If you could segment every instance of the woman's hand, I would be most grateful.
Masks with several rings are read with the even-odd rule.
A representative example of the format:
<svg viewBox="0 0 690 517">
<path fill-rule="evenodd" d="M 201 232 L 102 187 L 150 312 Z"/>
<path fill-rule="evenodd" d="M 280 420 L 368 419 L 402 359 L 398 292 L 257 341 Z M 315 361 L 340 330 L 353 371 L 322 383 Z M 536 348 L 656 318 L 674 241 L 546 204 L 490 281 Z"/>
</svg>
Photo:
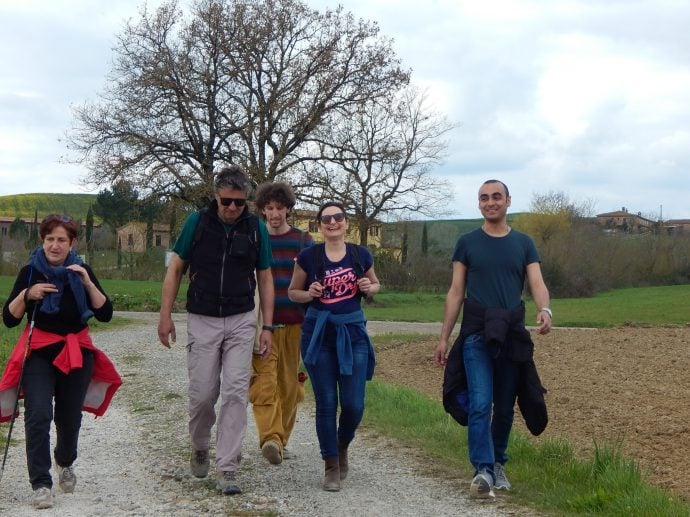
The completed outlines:
<svg viewBox="0 0 690 517">
<path fill-rule="evenodd" d="M 381 287 L 377 277 L 372 266 L 365 274 L 365 275 L 357 280 L 358 290 L 365 295 L 364 296 L 368 298 L 378 293 Z"/>
<path fill-rule="evenodd" d="M 24 297 L 25 301 L 31 301 L 29 300 L 38 301 L 42 300 L 47 294 L 59 292 L 54 284 L 46 283 L 37 283 L 27 288 Z"/>
<path fill-rule="evenodd" d="M 369 278 L 365 277 L 362 277 L 357 280 L 359 291 L 367 295 L 371 292 L 372 288 L 372 282 Z"/>
<path fill-rule="evenodd" d="M 315 281 L 309 286 L 308 293 L 312 298 L 319 298 L 322 296 L 323 292 L 323 286 L 317 281 Z"/>
<path fill-rule="evenodd" d="M 66 268 L 71 270 L 78 274 L 81 280 L 85 287 L 89 288 L 93 284 L 85 268 L 77 264 L 73 264 L 66 267 Z"/>
</svg>

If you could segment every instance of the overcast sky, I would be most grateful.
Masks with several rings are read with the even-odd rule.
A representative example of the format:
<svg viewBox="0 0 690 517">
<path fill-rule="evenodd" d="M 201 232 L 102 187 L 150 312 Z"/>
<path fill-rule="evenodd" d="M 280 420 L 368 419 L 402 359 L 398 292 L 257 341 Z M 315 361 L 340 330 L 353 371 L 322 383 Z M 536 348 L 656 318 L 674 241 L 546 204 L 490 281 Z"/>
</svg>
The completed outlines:
<svg viewBox="0 0 690 517">
<path fill-rule="evenodd" d="M 464 0 L 347 0 L 340 2 L 358 17 L 378 21 L 383 33 L 395 39 L 394 47 L 405 66 L 412 69 L 413 82 L 429 89 L 432 102 L 458 127 L 449 136 L 449 158 L 435 173 L 450 180 L 454 189 L 453 217 L 477 218 L 476 195 L 479 185 L 488 178 L 502 179 L 512 189 L 512 211 L 527 210 L 533 194 L 560 190 L 577 202 L 593 201 L 596 214 L 625 208 L 655 218 L 690 218 L 690 2 L 683 0 L 530 1 Z M 0 195 L 39 192 L 85 192 L 78 184 L 86 170 L 58 162 L 66 150 L 60 139 L 72 123 L 71 106 L 93 98 L 101 90 L 111 65 L 114 39 L 128 17 L 137 17 L 140 0 L 1 0 L 0 9 Z M 326 0 L 308 0 L 309 4 L 319 8 L 337 4 Z"/>
</svg>

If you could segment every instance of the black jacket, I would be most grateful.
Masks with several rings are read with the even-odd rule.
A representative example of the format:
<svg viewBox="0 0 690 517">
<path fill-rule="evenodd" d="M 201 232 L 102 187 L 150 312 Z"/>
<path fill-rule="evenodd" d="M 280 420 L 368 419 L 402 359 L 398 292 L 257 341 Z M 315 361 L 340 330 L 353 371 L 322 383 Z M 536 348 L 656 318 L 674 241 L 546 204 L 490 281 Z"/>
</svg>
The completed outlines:
<svg viewBox="0 0 690 517">
<path fill-rule="evenodd" d="M 467 389 L 467 381 L 462 351 L 464 341 L 468 336 L 479 333 L 484 334 L 486 344 L 495 358 L 503 357 L 517 362 L 521 365 L 517 395 L 518 406 L 530 432 L 536 436 L 542 433 L 548 422 L 548 417 L 545 399 L 546 390 L 541 383 L 533 358 L 534 345 L 524 323 L 525 308 L 523 303 L 513 311 L 501 309 L 487 308 L 465 299 L 460 334 L 454 343 L 448 356 L 444 373 L 443 390 L 443 408 L 459 423 L 464 426 L 468 424 Z"/>
</svg>

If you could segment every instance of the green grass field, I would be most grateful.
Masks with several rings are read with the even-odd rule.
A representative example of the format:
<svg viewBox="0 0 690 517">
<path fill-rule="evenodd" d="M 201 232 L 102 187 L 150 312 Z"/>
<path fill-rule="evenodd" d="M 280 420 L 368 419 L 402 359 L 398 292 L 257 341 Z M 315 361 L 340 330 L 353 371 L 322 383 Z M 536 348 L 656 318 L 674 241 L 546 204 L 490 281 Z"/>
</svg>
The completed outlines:
<svg viewBox="0 0 690 517">
<path fill-rule="evenodd" d="M 554 325 L 569 327 L 615 327 L 629 324 L 648 325 L 684 325 L 690 322 L 690 312 L 687 307 L 690 296 L 690 285 L 676 285 L 672 286 L 623 289 L 603 293 L 591 298 L 565 299 L 554 299 L 551 304 L 554 314 Z M 442 320 L 445 294 L 421 293 L 388 293 L 384 291 L 376 296 L 373 303 L 365 305 L 365 311 L 369 320 L 434 322 Z M 536 308 L 530 299 L 527 299 L 527 325 L 536 317 Z"/>
<path fill-rule="evenodd" d="M 690 284 L 670 286 L 622 289 L 605 292 L 591 298 L 565 299 L 553 299 L 551 306 L 554 312 L 554 325 L 568 327 L 614 327 L 628 325 L 685 325 L 690 323 L 687 300 L 690 300 Z M 445 294 L 388 292 L 384 290 L 371 302 L 364 305 L 368 320 L 424 322 L 441 321 L 443 316 Z M 148 281 L 102 280 L 102 285 L 113 302 L 116 311 L 158 311 L 160 307 L 161 282 Z M 0 275 L 0 303 L 4 304 L 14 282 L 14 277 Z M 183 283 L 177 298 L 177 308 L 183 310 L 187 284 Z M 529 325 L 536 316 L 536 308 L 531 300 L 526 300 Z"/>
</svg>

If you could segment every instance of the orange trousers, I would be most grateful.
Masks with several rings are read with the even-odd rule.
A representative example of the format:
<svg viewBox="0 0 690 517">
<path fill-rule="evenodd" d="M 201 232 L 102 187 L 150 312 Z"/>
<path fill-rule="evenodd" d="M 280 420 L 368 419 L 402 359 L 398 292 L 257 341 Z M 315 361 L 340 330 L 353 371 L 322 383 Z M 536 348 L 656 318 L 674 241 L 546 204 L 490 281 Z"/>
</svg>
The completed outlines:
<svg viewBox="0 0 690 517">
<path fill-rule="evenodd" d="M 254 416 L 259 436 L 259 446 L 261 447 L 268 441 L 275 441 L 282 449 L 286 446 L 295 423 L 297 403 L 304 398 L 304 385 L 298 381 L 300 358 L 301 324 L 293 324 L 275 329 L 273 334 L 272 351 L 269 357 L 263 359 L 254 353 L 252 360 L 252 374 L 249 391 L 249 400 L 252 404 Z"/>
</svg>

